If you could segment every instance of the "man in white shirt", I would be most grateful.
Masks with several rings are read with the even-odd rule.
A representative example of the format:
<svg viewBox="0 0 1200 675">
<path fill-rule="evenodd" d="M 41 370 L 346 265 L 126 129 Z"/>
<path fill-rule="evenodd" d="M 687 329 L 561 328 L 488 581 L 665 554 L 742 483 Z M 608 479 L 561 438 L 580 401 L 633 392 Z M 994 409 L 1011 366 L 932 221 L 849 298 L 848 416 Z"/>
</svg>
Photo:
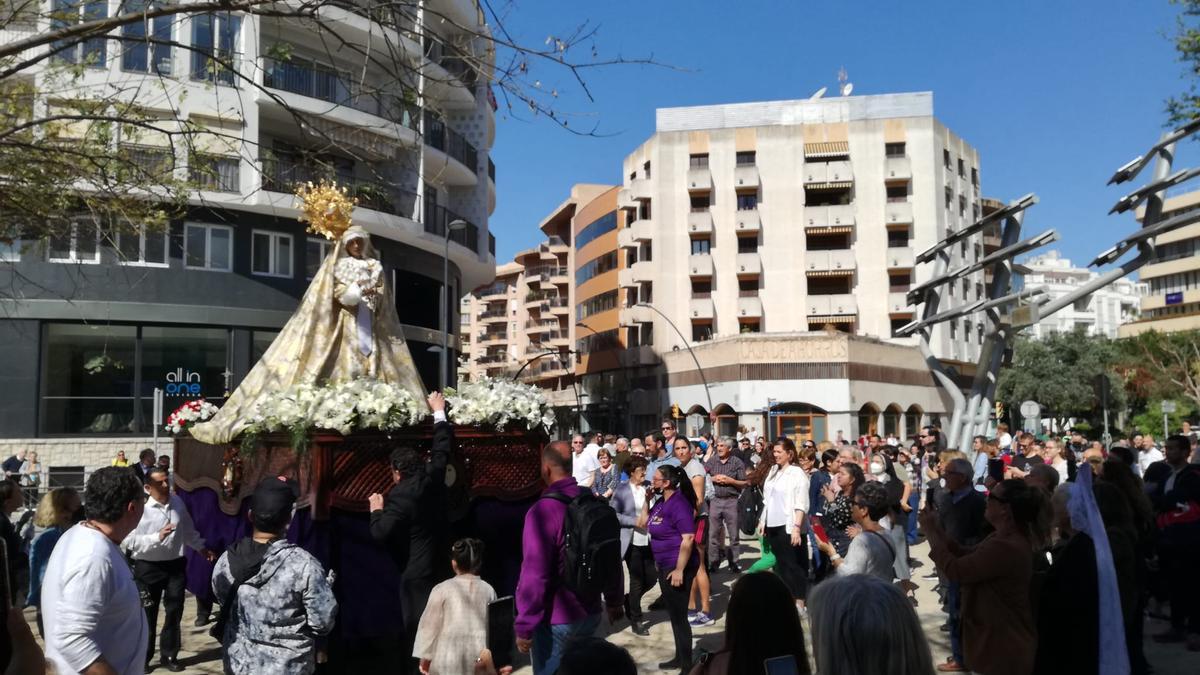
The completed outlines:
<svg viewBox="0 0 1200 675">
<path fill-rule="evenodd" d="M 1155 462 L 1164 460 L 1164 454 L 1153 444 L 1153 440 L 1151 437 L 1148 442 L 1144 438 L 1138 451 L 1137 464 L 1138 462 L 1137 473 L 1140 476 L 1144 475 L 1148 467 Z"/>
<path fill-rule="evenodd" d="M 143 675 L 148 634 L 146 617 L 133 576 L 118 546 L 141 520 L 145 502 L 141 481 L 126 467 L 105 467 L 91 473 L 85 489 L 86 520 L 63 534 L 49 559 L 43 580 L 41 606 L 45 631 L 46 659 L 58 673 L 81 673 L 85 675 Z"/>
<path fill-rule="evenodd" d="M 584 436 L 577 434 L 572 437 L 571 447 L 573 455 L 572 460 L 572 475 L 580 487 L 591 487 L 594 477 L 594 471 L 599 468 L 598 455 L 598 446 L 595 452 L 590 452 L 586 446 Z"/>
<path fill-rule="evenodd" d="M 185 547 L 192 548 L 212 563 L 217 557 L 206 548 L 182 500 L 170 491 L 167 471 L 158 465 L 147 471 L 145 484 L 148 495 L 143 515 L 135 530 L 124 540 L 123 547 L 128 550 L 134 561 L 134 578 L 140 593 L 150 630 L 145 660 L 148 668 L 155 651 L 155 634 L 160 603 L 165 610 L 164 624 L 160 639 L 160 651 L 163 667 L 172 672 L 182 672 L 183 666 L 177 661 L 181 643 L 181 629 L 186 581 Z"/>
</svg>

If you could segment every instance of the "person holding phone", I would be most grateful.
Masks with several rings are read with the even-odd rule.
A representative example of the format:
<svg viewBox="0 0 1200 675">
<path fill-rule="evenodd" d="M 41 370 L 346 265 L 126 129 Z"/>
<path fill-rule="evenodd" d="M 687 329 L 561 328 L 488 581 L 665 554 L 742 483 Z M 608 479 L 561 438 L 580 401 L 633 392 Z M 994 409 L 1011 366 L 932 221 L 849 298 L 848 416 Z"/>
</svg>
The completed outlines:
<svg viewBox="0 0 1200 675">
<path fill-rule="evenodd" d="M 672 466 L 660 466 L 652 478 L 652 494 L 658 498 L 652 507 L 647 499 L 636 526 L 645 528 L 650 536 L 650 544 L 659 573 L 659 583 L 662 595 L 665 600 L 674 638 L 675 654 L 673 659 L 659 664 L 659 669 L 687 671 L 692 664 L 692 631 L 687 615 L 688 594 L 700 564 L 699 557 L 695 554 L 696 510 L 697 499 L 691 483 L 682 469 Z"/>
<path fill-rule="evenodd" d="M 789 439 L 779 439 L 774 446 L 773 456 L 775 464 L 770 471 L 764 484 L 764 507 L 759 520 L 759 531 L 765 535 L 776 558 L 776 571 L 788 586 L 798 609 L 803 610 L 808 585 L 807 523 L 807 513 L 809 509 L 809 477 L 799 465 L 795 444 Z"/>
<path fill-rule="evenodd" d="M 419 670 L 424 675 L 470 673 L 486 645 L 487 637 L 487 607 L 496 597 L 495 589 L 477 576 L 483 564 L 484 544 L 479 539 L 465 538 L 455 542 L 450 548 L 450 565 L 455 576 L 438 584 L 433 588 L 416 632 L 413 656 L 419 659 Z"/>
</svg>

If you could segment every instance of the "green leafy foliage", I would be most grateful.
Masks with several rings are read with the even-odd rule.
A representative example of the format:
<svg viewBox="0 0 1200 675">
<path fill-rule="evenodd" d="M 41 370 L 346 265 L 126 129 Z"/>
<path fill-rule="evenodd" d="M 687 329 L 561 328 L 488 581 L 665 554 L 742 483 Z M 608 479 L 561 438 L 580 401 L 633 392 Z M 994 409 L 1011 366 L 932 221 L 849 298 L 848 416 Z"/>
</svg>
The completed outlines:
<svg viewBox="0 0 1200 675">
<path fill-rule="evenodd" d="M 1121 381 L 1114 368 L 1118 360 L 1119 350 L 1114 342 L 1102 336 L 1090 336 L 1081 330 L 1070 333 L 1054 333 L 1039 341 L 1021 337 L 1015 345 L 1012 365 L 1001 371 L 997 389 L 997 399 L 1004 402 L 1007 408 L 1015 410 L 1023 401 L 1034 400 L 1042 406 L 1044 416 L 1053 418 L 1063 425 L 1068 418 L 1099 419 L 1102 403 L 1096 384 L 1100 376 L 1110 379 L 1109 410 L 1119 410 L 1126 402 Z"/>
</svg>

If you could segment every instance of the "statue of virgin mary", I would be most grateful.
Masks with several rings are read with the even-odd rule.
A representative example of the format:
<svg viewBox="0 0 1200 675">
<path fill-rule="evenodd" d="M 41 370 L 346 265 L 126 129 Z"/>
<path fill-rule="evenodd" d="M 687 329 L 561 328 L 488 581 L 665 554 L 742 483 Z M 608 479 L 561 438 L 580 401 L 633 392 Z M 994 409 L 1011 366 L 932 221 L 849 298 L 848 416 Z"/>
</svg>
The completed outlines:
<svg viewBox="0 0 1200 675">
<path fill-rule="evenodd" d="M 305 202 L 306 219 L 310 221 L 310 231 L 318 232 L 337 242 L 313 278 L 296 311 L 264 354 L 212 419 L 191 428 L 192 437 L 209 444 L 230 443 L 248 424 L 259 398 L 302 383 L 333 384 L 365 377 L 407 388 L 417 401 L 424 401 L 426 393 L 404 339 L 390 288 L 366 230 L 348 223 L 353 204 L 336 188 L 324 184 L 297 192 Z"/>
</svg>

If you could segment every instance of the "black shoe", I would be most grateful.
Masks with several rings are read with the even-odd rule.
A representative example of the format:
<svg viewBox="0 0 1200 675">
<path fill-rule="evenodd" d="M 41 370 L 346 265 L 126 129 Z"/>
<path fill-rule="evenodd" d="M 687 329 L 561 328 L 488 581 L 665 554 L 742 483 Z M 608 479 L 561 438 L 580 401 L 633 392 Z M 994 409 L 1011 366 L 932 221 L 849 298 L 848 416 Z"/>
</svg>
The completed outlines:
<svg viewBox="0 0 1200 675">
<path fill-rule="evenodd" d="M 209 614 L 197 614 L 197 615 L 194 621 L 194 626 L 198 627 L 202 627 L 210 623 L 213 620 Z"/>
<path fill-rule="evenodd" d="M 641 636 L 649 636 L 649 631 L 645 624 L 642 620 L 638 619 L 636 620 L 631 620 L 631 629 L 634 634 Z"/>
<path fill-rule="evenodd" d="M 659 670 L 669 670 L 680 669 L 683 665 L 680 660 L 681 659 L 676 658 L 669 661 L 660 663 L 658 665 Z"/>
<path fill-rule="evenodd" d="M 177 658 L 162 658 L 162 666 L 170 672 L 180 672 L 184 671 L 184 667 L 179 662 Z"/>
<path fill-rule="evenodd" d="M 734 558 L 732 556 L 727 559 L 727 569 L 731 572 L 735 574 L 740 574 L 742 570 Z"/>
<path fill-rule="evenodd" d="M 154 670 L 154 666 L 152 665 L 148 662 L 146 662 L 144 669 L 144 673 L 150 673 Z"/>
</svg>

